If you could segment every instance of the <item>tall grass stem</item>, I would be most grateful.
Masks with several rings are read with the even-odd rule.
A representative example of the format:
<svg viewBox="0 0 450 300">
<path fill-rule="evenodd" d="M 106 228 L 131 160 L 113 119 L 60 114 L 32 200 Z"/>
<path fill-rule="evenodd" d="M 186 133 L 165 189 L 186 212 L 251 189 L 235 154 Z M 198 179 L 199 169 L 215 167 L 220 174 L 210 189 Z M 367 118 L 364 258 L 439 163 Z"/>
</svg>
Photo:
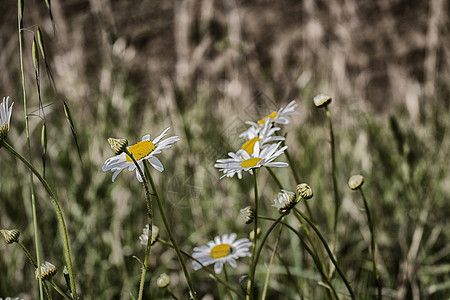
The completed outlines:
<svg viewBox="0 0 450 300">
<path fill-rule="evenodd" d="M 23 37 L 22 33 L 23 23 L 23 18 L 24 0 L 18 0 L 18 27 L 19 49 L 21 79 L 23 98 L 23 103 L 25 119 L 25 124 L 27 140 L 27 144 L 29 160 L 31 161 L 31 148 L 29 130 L 29 126 L 27 108 L 27 103 L 25 79 L 24 71 L 23 54 Z M 32 172 L 30 170 L 30 190 L 32 206 L 33 225 L 35 244 L 35 249 L 37 260 L 38 267 L 40 265 L 39 237 L 37 226 L 37 219 L 35 197 Z M 42 300 L 44 299 L 42 286 L 41 271 L 39 267 L 38 270 L 39 280 L 38 278 L 40 298 Z"/>
<path fill-rule="evenodd" d="M 190 291 L 191 297 L 195 300 L 197 299 L 196 293 L 189 273 L 186 266 L 185 262 L 179 247 L 175 239 L 167 219 L 159 194 L 153 179 L 151 175 L 148 163 L 145 159 L 144 162 L 144 166 L 146 174 L 147 175 L 153 190 L 153 193 L 155 196 L 163 222 L 170 239 L 175 250 L 179 261 L 182 267 L 188 286 Z M 150 232 L 152 230 L 149 228 Z"/>
<path fill-rule="evenodd" d="M 66 262 L 69 274 L 72 293 L 73 299 L 77 299 L 76 286 L 73 274 L 73 270 L 67 229 L 65 223 L 61 208 L 55 194 L 48 183 L 30 162 L 25 158 L 21 155 L 11 146 L 4 140 L 1 143 L 4 147 L 25 164 L 29 169 L 35 175 L 45 188 L 51 199 L 56 212 L 61 229 L 63 238 L 64 250 Z M 40 268 L 37 269 L 40 270 Z"/>
</svg>

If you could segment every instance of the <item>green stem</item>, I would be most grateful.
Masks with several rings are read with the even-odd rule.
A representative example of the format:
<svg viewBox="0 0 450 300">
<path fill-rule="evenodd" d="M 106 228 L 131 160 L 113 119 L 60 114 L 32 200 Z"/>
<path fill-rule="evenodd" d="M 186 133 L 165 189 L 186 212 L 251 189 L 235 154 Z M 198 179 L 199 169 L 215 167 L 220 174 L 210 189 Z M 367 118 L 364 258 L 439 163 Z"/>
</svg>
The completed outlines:
<svg viewBox="0 0 450 300">
<path fill-rule="evenodd" d="M 71 257 L 69 243 L 66 226 L 62 212 L 58 201 L 53 191 L 47 182 L 28 160 L 27 160 L 21 155 L 4 140 L 0 142 L 4 147 L 25 164 L 29 168 L 42 184 L 50 196 L 51 199 L 57 214 L 58 219 L 62 232 L 64 244 L 64 249 L 67 266 L 69 273 L 71 287 L 73 299 L 77 299 L 76 288 L 73 272 Z"/>
<path fill-rule="evenodd" d="M 253 233 L 254 233 L 251 258 L 251 262 L 249 266 L 249 270 L 247 286 L 247 291 L 246 300 L 254 300 L 254 269 L 256 268 L 257 260 L 255 260 L 255 254 L 257 242 L 258 217 L 258 196 L 257 175 L 257 171 L 255 168 L 253 171 L 254 186 L 255 204 L 254 213 L 255 211 L 255 217 L 253 221 L 254 225 Z"/>
<path fill-rule="evenodd" d="M 31 160 L 31 150 L 29 128 L 28 115 L 27 110 L 26 91 L 24 71 L 23 54 L 23 38 L 22 34 L 23 22 L 23 12 L 24 0 L 18 0 L 18 23 L 19 51 L 20 61 L 21 79 L 23 96 L 23 100 L 25 120 L 26 133 L 27 139 L 27 145 L 30 162 Z M 37 263 L 40 267 L 39 236 L 37 226 L 37 219 L 35 197 L 32 172 L 30 170 L 30 188 L 32 207 L 33 222 L 35 242 L 35 248 L 37 260 Z M 41 274 L 40 268 L 38 268 L 39 282 L 40 300 L 44 299 L 43 294 Z"/>
<path fill-rule="evenodd" d="M 324 108 L 326 109 L 326 113 L 329 123 L 330 140 L 331 148 L 332 170 L 332 176 L 334 196 L 335 205 L 334 222 L 333 231 L 334 229 L 333 250 L 334 248 L 335 250 L 337 237 L 336 238 L 337 233 L 338 213 L 340 205 L 339 201 L 338 190 L 336 171 L 336 165 L 335 144 L 335 140 L 330 110 L 328 109 L 328 105 Z"/>
<path fill-rule="evenodd" d="M 380 279 L 379 274 L 377 269 L 376 258 L 375 236 L 375 233 L 373 224 L 370 213 L 368 204 L 362 188 L 360 187 L 359 189 L 363 200 L 368 220 L 369 227 L 371 235 L 371 252 L 372 256 L 373 270 L 375 274 L 375 276 L 377 287 L 377 293 L 378 298 L 377 299 L 381 300 L 382 298 L 382 288 Z"/>
<path fill-rule="evenodd" d="M 229 286 L 230 283 L 227 270 L 226 265 L 225 263 L 223 266 L 223 267 L 225 278 L 225 279 Z M 230 300 L 233 300 L 233 295 L 232 297 L 231 290 L 229 289 L 227 289 L 227 292 L 230 298 Z"/>
<path fill-rule="evenodd" d="M 246 297 L 245 296 L 241 294 L 238 290 L 232 287 L 231 285 L 224 281 L 215 274 L 215 272 L 211 270 L 202 264 L 201 261 L 193 257 L 193 256 L 181 249 L 180 250 L 183 255 L 184 255 L 200 264 L 204 270 L 208 272 L 215 280 L 223 285 L 228 289 L 235 293 L 238 297 L 243 299 Z M 174 248 L 174 246 L 170 243 L 159 238 L 158 237 L 157 241 L 169 247 Z"/>
<path fill-rule="evenodd" d="M 62 296 L 66 299 L 71 300 L 72 300 L 72 298 L 62 291 L 60 287 L 52 280 L 54 279 L 50 279 L 49 281 L 54 289 Z"/>
<path fill-rule="evenodd" d="M 19 241 L 15 242 L 20 246 L 25 253 L 30 262 L 32 263 L 35 268 L 39 267 L 38 266 L 37 263 L 34 259 L 31 254 L 25 246 Z"/>
<path fill-rule="evenodd" d="M 277 251 L 281 236 L 282 230 L 283 227 L 280 227 L 276 241 L 274 249 L 273 249 L 271 258 L 269 264 L 264 285 L 263 291 L 261 299 L 264 300 L 265 300 L 268 287 L 269 280 L 271 271 L 276 253 Z"/>
<path fill-rule="evenodd" d="M 296 230 L 290 225 L 278 219 L 275 219 L 267 217 L 262 217 L 262 216 L 259 218 L 266 220 L 272 221 L 275 222 L 273 223 L 278 222 L 296 234 L 299 239 L 303 249 L 304 249 L 309 253 L 313 260 L 321 276 L 326 282 L 328 286 L 331 290 L 333 294 L 336 299 L 339 299 L 335 290 L 327 276 L 322 268 L 322 264 L 321 264 L 319 259 L 317 258 L 315 254 L 306 243 L 303 238 L 297 230 Z"/>
<path fill-rule="evenodd" d="M 134 157 L 133 154 L 128 151 L 128 149 L 124 149 L 124 152 L 131 158 L 137 169 L 143 181 L 142 184 L 145 190 L 146 199 L 147 207 L 148 222 L 149 226 L 148 238 L 146 247 L 146 251 L 143 265 L 142 270 L 139 288 L 138 296 L 138 300 L 142 300 L 143 295 L 143 291 L 145 283 L 145 278 L 149 260 L 149 256 L 151 248 L 152 227 L 153 225 L 153 215 L 151 199 L 151 195 L 147 179 L 144 174 L 140 166 Z"/>
<path fill-rule="evenodd" d="M 339 274 L 343 280 L 349 292 L 352 299 L 355 299 L 355 296 L 349 282 L 348 281 L 346 277 L 339 267 L 335 258 L 332 252 L 323 236 L 314 223 L 311 222 L 300 210 L 296 209 L 296 211 L 313 229 L 314 230 L 321 241 L 327 252 L 327 253 L 336 269 Z"/>
<path fill-rule="evenodd" d="M 195 300 L 197 299 L 196 292 L 195 292 L 191 278 L 186 266 L 185 262 L 177 243 L 172 232 L 167 219 L 165 213 L 160 197 L 155 184 L 151 175 L 147 160 L 144 160 L 144 165 L 146 174 L 149 180 L 152 187 L 153 193 L 155 195 L 160 212 L 163 222 L 167 232 L 176 252 L 179 261 L 182 267 L 188 286 L 190 291 L 191 297 Z"/>
<path fill-rule="evenodd" d="M 34 267 L 39 270 L 38 267 L 37 263 L 34 259 L 31 254 L 25 246 L 19 241 L 15 242 L 20 246 L 25 253 L 27 257 Z M 50 281 L 52 285 L 58 293 L 59 293 L 64 297 L 67 299 L 73 300 L 69 297 L 63 292 L 61 290 L 51 279 Z M 46 284 L 44 283 L 46 282 L 42 282 L 43 285 L 46 291 L 47 295 L 50 295 L 50 293 Z"/>
</svg>

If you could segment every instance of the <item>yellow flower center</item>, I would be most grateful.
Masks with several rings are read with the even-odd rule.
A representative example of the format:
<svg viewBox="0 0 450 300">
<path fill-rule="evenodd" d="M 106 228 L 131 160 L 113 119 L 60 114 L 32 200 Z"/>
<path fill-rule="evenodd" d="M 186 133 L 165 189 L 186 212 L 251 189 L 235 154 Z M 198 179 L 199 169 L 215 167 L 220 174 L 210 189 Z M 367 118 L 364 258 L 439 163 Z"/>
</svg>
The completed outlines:
<svg viewBox="0 0 450 300">
<path fill-rule="evenodd" d="M 128 150 L 134 157 L 137 161 L 138 161 L 147 156 L 153 151 L 154 151 L 156 147 L 155 146 L 151 141 L 141 141 L 130 147 Z M 130 162 L 132 161 L 131 156 L 130 158 L 127 154 L 126 156 L 126 160 Z"/>
<path fill-rule="evenodd" d="M 232 248 L 230 245 L 226 244 L 221 244 L 216 246 L 211 249 L 210 256 L 213 258 L 220 258 L 225 257 L 231 254 L 232 252 Z"/>
<path fill-rule="evenodd" d="M 261 140 L 260 138 L 256 137 L 252 139 L 245 142 L 241 149 L 245 150 L 249 155 L 252 155 L 254 148 L 254 146 L 256 142 Z"/>
<path fill-rule="evenodd" d="M 241 163 L 241 167 L 246 168 L 248 168 L 255 167 L 257 164 L 261 159 L 262 158 L 252 158 L 245 160 Z"/>
<path fill-rule="evenodd" d="M 267 116 L 257 122 L 258 125 L 261 125 L 265 123 L 268 118 L 271 118 L 272 120 L 277 116 L 278 112 L 276 111 L 273 112 Z"/>
</svg>

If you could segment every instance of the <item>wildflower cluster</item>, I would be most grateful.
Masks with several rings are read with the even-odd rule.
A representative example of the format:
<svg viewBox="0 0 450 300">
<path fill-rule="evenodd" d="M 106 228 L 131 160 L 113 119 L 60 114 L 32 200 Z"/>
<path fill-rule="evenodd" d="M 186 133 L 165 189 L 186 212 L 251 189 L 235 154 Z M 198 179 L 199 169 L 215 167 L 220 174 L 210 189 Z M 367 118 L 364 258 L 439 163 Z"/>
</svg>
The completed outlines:
<svg viewBox="0 0 450 300">
<path fill-rule="evenodd" d="M 229 158 L 217 160 L 215 167 L 224 174 L 221 178 L 226 177 L 232 177 L 237 174 L 238 178 L 242 180 L 242 172 L 246 171 L 253 175 L 253 170 L 264 166 L 269 167 L 286 167 L 289 165 L 284 162 L 274 162 L 287 148 L 287 146 L 281 146 L 282 142 L 286 139 L 282 136 L 275 135 L 282 128 L 275 126 L 278 124 L 290 124 L 290 115 L 297 114 L 295 110 L 296 106 L 295 101 L 291 101 L 286 107 L 273 112 L 260 120 L 256 122 L 248 121 L 245 123 L 250 127 L 239 135 L 239 137 L 246 139 L 241 148 L 236 152 L 228 152 Z"/>
</svg>

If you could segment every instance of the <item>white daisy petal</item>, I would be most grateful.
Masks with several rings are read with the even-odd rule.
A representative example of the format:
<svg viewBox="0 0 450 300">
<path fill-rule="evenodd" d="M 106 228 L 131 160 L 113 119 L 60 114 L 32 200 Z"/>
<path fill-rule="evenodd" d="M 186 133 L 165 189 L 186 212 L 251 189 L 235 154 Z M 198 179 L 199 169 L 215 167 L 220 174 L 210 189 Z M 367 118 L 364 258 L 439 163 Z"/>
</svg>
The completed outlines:
<svg viewBox="0 0 450 300">
<path fill-rule="evenodd" d="M 215 263 L 214 266 L 214 270 L 216 274 L 220 274 L 223 268 L 223 263 L 219 261 Z"/>
</svg>

